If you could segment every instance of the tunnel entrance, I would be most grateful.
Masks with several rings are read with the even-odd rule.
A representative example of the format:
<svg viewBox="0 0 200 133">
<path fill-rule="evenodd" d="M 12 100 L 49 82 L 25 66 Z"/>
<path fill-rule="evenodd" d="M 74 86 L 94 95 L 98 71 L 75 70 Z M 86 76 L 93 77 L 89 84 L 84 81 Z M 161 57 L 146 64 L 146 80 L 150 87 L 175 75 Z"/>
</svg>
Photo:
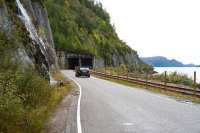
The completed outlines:
<svg viewBox="0 0 200 133">
<path fill-rule="evenodd" d="M 75 69 L 76 66 L 87 67 L 91 69 L 93 68 L 94 58 L 94 56 L 89 54 L 81 54 L 64 51 L 57 51 L 58 61 L 59 64 L 61 68 L 66 69 Z"/>
<path fill-rule="evenodd" d="M 81 58 L 81 66 L 84 67 L 88 67 L 92 69 L 93 65 L 93 59 L 91 58 Z"/>
<path fill-rule="evenodd" d="M 79 58 L 70 58 L 66 59 L 68 60 L 68 66 L 66 66 L 68 70 L 69 69 L 75 69 L 76 66 L 79 66 Z"/>
<path fill-rule="evenodd" d="M 76 66 L 87 67 L 91 69 L 92 69 L 95 61 L 94 60 L 94 56 L 89 54 L 71 53 L 73 52 L 65 51 L 56 51 L 56 54 L 58 58 L 58 65 L 59 65 L 61 69 L 75 69 Z"/>
</svg>

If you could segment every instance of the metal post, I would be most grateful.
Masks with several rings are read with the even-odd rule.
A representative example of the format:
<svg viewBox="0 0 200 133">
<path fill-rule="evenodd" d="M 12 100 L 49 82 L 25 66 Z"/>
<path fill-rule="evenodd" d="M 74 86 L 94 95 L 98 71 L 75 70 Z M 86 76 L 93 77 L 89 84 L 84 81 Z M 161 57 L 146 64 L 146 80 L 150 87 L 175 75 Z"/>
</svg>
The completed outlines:
<svg viewBox="0 0 200 133">
<path fill-rule="evenodd" d="M 164 78 L 164 84 L 166 87 L 167 83 L 167 71 L 165 71 L 164 76 L 165 80 Z"/>
<path fill-rule="evenodd" d="M 117 70 L 117 77 L 119 80 L 119 70 Z"/>
<path fill-rule="evenodd" d="M 94 55 L 93 57 L 93 68 L 95 71 L 96 67 L 96 59 Z"/>
<path fill-rule="evenodd" d="M 146 73 L 146 89 L 148 89 L 148 73 Z"/>
<path fill-rule="evenodd" d="M 105 77 L 107 77 L 106 72 L 106 65 L 105 68 Z"/>
<path fill-rule="evenodd" d="M 119 67 L 119 62 L 117 62 L 116 69 L 117 80 L 119 79 L 118 75 L 119 77 L 119 71 L 118 73 Z"/>
<path fill-rule="evenodd" d="M 194 71 L 194 81 L 193 84 L 195 90 L 196 88 L 196 71 Z"/>
<path fill-rule="evenodd" d="M 96 73 L 96 68 L 94 66 L 93 71 L 94 69 L 94 73 Z"/>
<path fill-rule="evenodd" d="M 129 76 L 129 70 L 127 65 L 127 81 Z"/>
<path fill-rule="evenodd" d="M 107 71 L 108 75 L 108 78 L 110 78 L 110 68 L 108 68 L 108 73 Z"/>
</svg>

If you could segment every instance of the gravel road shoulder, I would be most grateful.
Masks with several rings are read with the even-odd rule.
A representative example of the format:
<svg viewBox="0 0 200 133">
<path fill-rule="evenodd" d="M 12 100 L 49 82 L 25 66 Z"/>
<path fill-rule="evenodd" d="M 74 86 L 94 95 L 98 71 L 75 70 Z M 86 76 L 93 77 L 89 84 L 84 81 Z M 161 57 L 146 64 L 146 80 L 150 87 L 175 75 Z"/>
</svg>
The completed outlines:
<svg viewBox="0 0 200 133">
<path fill-rule="evenodd" d="M 79 95 L 79 89 L 77 85 L 72 81 L 71 82 L 72 86 L 73 86 L 72 90 L 62 101 L 58 106 L 55 111 L 50 118 L 46 125 L 45 131 L 48 133 L 77 133 L 77 106 Z"/>
</svg>

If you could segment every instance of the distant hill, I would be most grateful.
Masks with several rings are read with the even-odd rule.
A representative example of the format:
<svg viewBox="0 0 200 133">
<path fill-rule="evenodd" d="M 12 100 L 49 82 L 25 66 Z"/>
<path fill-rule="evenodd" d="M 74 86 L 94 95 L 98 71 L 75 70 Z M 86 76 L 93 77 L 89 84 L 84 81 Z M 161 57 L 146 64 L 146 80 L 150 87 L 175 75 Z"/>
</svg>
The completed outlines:
<svg viewBox="0 0 200 133">
<path fill-rule="evenodd" d="M 174 59 L 171 60 L 166 58 L 167 57 L 159 56 L 155 56 L 153 57 L 149 57 L 141 58 L 142 60 L 148 64 L 153 66 L 156 67 L 194 67 L 197 65 L 191 64 L 184 64 L 181 62 Z"/>
</svg>

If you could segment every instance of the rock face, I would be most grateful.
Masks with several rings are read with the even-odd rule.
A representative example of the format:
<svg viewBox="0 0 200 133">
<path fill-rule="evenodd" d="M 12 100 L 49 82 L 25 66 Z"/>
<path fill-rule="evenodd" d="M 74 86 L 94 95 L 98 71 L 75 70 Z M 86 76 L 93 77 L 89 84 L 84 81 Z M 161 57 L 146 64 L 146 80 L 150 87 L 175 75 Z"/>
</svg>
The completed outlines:
<svg viewBox="0 0 200 133">
<path fill-rule="evenodd" d="M 11 25 L 11 24 L 8 17 L 8 11 L 6 6 L 5 3 L 2 3 L 2 5 L 0 5 L 0 28 L 3 30 L 7 31 L 7 33 L 11 31 L 11 27 L 10 29 Z"/>
<path fill-rule="evenodd" d="M 132 51 L 128 53 L 124 56 L 118 55 L 113 55 L 113 62 L 114 66 L 121 64 L 126 64 L 130 65 L 133 64 L 140 65 L 142 63 L 137 54 L 135 51 Z"/>
<path fill-rule="evenodd" d="M 44 38 L 44 40 L 46 40 L 48 44 L 50 44 L 54 49 L 54 43 L 51 29 L 48 18 L 48 15 L 46 9 L 38 2 L 32 2 L 32 4 L 30 3 L 28 4 L 31 4 L 30 7 L 32 6 L 32 11 L 31 9 L 32 13 L 31 11 L 32 16 L 34 16 L 35 23 L 41 28 L 44 28 L 39 30 L 45 30 L 43 31 L 44 33 L 45 34 L 41 34 L 42 38 Z"/>
<path fill-rule="evenodd" d="M 24 39 L 21 43 L 19 40 L 19 43 L 20 47 L 18 48 L 16 56 L 17 56 L 19 60 L 23 62 L 24 66 L 31 66 L 44 76 L 49 79 L 50 79 L 50 73 L 51 69 L 57 67 L 57 60 L 54 48 L 54 43 L 50 26 L 47 13 L 45 7 L 40 3 L 43 3 L 39 1 L 25 0 L 19 0 L 15 2 L 14 0 L 12 2 L 8 1 L 2 1 L 0 4 L 0 30 L 8 34 L 8 36 L 13 36 L 14 31 L 18 32 L 19 27 L 21 29 L 20 30 L 25 32 L 29 35 L 23 37 L 27 39 Z M 16 24 L 16 20 L 19 24 L 20 23 L 21 28 Z M 11 7 L 11 3 L 15 5 L 15 7 Z M 25 19 L 30 19 L 30 22 L 26 22 L 27 20 Z M 33 34 L 36 39 L 34 40 L 32 36 L 33 36 Z M 31 31 L 34 31 L 35 29 L 35 33 L 31 33 Z M 19 5 L 19 4 L 21 4 L 21 9 Z M 32 27 L 29 30 L 28 27 Z M 43 44 L 44 48 L 41 47 Z M 14 20 L 12 19 L 15 18 Z"/>
<path fill-rule="evenodd" d="M 112 57 L 112 66 L 115 66 L 116 67 L 120 65 L 120 64 L 124 64 L 132 67 L 137 68 L 141 67 L 141 66 L 146 64 L 139 59 L 138 54 L 134 51 L 132 51 L 128 53 L 124 56 L 123 56 L 119 54 L 114 54 Z M 101 67 L 105 67 L 105 60 L 101 58 L 97 58 L 96 60 L 95 58 L 95 66 L 96 68 Z"/>
</svg>

